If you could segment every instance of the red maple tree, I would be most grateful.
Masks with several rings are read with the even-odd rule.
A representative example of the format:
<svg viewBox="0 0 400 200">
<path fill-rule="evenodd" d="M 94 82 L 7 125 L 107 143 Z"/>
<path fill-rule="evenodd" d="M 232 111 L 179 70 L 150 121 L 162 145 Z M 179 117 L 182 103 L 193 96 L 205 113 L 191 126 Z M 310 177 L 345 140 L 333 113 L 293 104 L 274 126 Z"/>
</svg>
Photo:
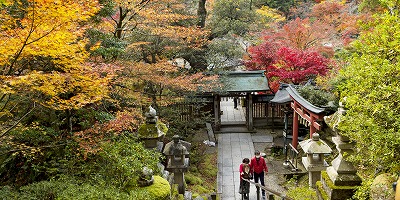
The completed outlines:
<svg viewBox="0 0 400 200">
<path fill-rule="evenodd" d="M 311 49 L 302 50 L 285 46 L 284 46 L 278 42 L 267 41 L 257 46 L 252 47 L 248 50 L 252 58 L 246 63 L 247 69 L 252 70 L 257 70 L 264 69 L 268 78 L 270 83 L 270 87 L 273 92 L 277 91 L 279 86 L 279 82 L 298 84 L 306 81 L 311 78 L 314 78 L 319 75 L 326 75 L 329 70 L 330 60 L 326 58 L 316 51 Z"/>
<path fill-rule="evenodd" d="M 280 42 L 276 42 L 272 37 L 266 36 L 263 38 L 264 42 L 256 46 L 249 47 L 248 51 L 250 56 L 250 60 L 246 62 L 245 63 L 247 69 L 250 70 L 260 70 L 264 69 L 269 66 L 274 64 L 277 60 L 278 59 L 277 54 L 278 51 L 282 45 Z"/>
<path fill-rule="evenodd" d="M 267 76 L 271 78 L 276 76 L 280 82 L 284 82 L 288 83 L 299 84 L 305 81 L 318 75 L 325 75 L 328 71 L 328 65 L 329 61 L 324 57 L 316 51 L 308 50 L 299 50 L 286 47 L 281 47 L 277 52 L 277 57 L 280 59 L 272 65 L 267 66 Z"/>
<path fill-rule="evenodd" d="M 306 81 L 319 75 L 326 75 L 328 71 L 330 63 L 329 57 L 332 57 L 333 47 L 325 45 L 327 39 L 330 38 L 330 31 L 332 27 L 318 20 L 313 21 L 307 18 L 303 19 L 298 18 L 290 21 L 279 29 L 270 31 L 266 33 L 261 44 L 249 48 L 248 52 L 250 58 L 245 64 L 248 70 L 257 70 L 264 69 L 268 78 L 272 92 L 276 92 L 279 86 L 279 82 L 298 84 Z"/>
</svg>

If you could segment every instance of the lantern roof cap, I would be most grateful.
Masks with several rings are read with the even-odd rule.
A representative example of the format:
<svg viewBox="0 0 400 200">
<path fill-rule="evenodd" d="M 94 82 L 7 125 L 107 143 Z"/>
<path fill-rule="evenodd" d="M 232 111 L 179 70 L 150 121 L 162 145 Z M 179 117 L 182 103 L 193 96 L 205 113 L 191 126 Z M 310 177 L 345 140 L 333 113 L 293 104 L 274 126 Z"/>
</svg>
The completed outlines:
<svg viewBox="0 0 400 200">
<path fill-rule="evenodd" d="M 333 151 L 332 150 L 324 141 L 319 138 L 319 134 L 318 133 L 314 133 L 312 136 L 312 139 L 305 140 L 299 143 L 299 144 L 305 153 L 310 154 L 329 154 Z"/>
</svg>

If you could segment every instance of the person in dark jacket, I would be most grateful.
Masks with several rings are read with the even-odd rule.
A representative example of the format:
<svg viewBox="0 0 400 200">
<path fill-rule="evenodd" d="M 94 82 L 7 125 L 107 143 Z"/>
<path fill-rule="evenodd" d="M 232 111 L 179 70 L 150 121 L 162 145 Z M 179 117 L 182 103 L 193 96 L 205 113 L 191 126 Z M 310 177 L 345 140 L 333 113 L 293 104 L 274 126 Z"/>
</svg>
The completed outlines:
<svg viewBox="0 0 400 200">
<path fill-rule="evenodd" d="M 258 183 L 260 180 L 261 185 L 265 187 L 264 180 L 265 173 L 269 172 L 264 158 L 260 156 L 260 151 L 256 150 L 255 152 L 255 156 L 251 159 L 250 164 L 251 170 L 253 173 L 253 177 L 255 182 Z M 262 198 L 265 199 L 265 190 L 262 190 Z"/>
<path fill-rule="evenodd" d="M 234 109 L 239 109 L 237 108 L 238 104 L 238 97 L 235 96 L 233 99 L 234 103 Z"/>
</svg>

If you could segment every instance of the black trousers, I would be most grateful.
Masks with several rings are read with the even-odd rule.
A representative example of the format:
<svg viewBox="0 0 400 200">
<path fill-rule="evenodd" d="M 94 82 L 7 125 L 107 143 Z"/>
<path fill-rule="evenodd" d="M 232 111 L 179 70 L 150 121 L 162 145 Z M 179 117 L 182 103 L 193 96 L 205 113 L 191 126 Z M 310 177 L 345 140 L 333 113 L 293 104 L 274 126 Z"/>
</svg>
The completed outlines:
<svg viewBox="0 0 400 200">
<path fill-rule="evenodd" d="M 242 194 L 249 194 L 250 190 L 249 191 L 250 185 L 250 183 L 246 181 L 242 180 L 240 182 L 239 193 Z"/>
<path fill-rule="evenodd" d="M 265 186 L 264 181 L 264 172 L 258 173 L 254 172 L 253 175 L 255 183 L 258 183 L 260 180 L 261 185 L 264 186 Z M 265 196 L 265 191 L 266 190 L 262 189 L 262 196 Z"/>
<path fill-rule="evenodd" d="M 238 99 L 236 98 L 234 98 L 233 102 L 234 100 L 234 108 L 237 108 L 238 103 Z"/>
</svg>

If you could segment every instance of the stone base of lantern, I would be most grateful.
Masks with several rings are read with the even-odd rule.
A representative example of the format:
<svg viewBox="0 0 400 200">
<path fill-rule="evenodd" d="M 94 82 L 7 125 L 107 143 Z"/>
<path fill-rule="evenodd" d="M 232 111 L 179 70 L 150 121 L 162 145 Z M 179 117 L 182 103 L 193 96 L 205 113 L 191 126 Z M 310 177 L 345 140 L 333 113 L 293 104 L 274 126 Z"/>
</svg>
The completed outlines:
<svg viewBox="0 0 400 200">
<path fill-rule="evenodd" d="M 317 183 L 317 189 L 322 199 L 333 200 L 338 200 L 349 199 L 353 196 L 357 186 L 338 186 L 334 185 L 334 184 L 329 177 L 326 171 L 321 172 L 321 182 Z"/>
<path fill-rule="evenodd" d="M 315 188 L 316 184 L 316 182 L 320 180 L 321 178 L 321 171 L 309 171 L 309 185 L 311 188 Z"/>
<path fill-rule="evenodd" d="M 177 184 L 178 186 L 178 193 L 180 194 L 184 194 L 185 192 L 185 186 L 184 173 L 182 172 L 176 172 L 173 174 L 174 178 L 174 184 Z"/>
<path fill-rule="evenodd" d="M 333 168 L 335 167 L 328 167 L 326 171 L 326 172 L 328 176 L 335 186 L 358 186 L 360 185 L 362 181 L 360 177 L 357 174 L 353 173 L 340 173 L 340 174 Z"/>
<path fill-rule="evenodd" d="M 326 169 L 328 165 L 326 161 L 321 162 L 323 163 L 315 164 L 310 164 L 309 159 L 308 161 L 307 157 L 302 157 L 302 163 L 309 173 L 309 185 L 311 188 L 315 188 L 316 184 L 316 182 L 320 180 L 321 178 L 321 171 L 325 170 Z"/>
</svg>

